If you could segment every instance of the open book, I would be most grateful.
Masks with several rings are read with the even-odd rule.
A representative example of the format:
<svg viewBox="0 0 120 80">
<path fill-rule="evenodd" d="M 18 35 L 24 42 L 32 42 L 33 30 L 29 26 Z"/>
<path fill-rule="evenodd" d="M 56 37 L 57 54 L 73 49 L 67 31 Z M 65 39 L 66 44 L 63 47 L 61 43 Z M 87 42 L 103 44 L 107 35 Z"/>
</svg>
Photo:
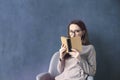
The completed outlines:
<svg viewBox="0 0 120 80">
<path fill-rule="evenodd" d="M 62 36 L 61 37 L 61 43 L 65 45 L 67 48 L 67 52 L 66 50 L 67 53 L 73 51 L 70 49 L 75 49 L 79 51 L 79 53 L 82 49 L 81 37 L 80 39 L 80 37 L 74 37 L 70 38 Z"/>
</svg>

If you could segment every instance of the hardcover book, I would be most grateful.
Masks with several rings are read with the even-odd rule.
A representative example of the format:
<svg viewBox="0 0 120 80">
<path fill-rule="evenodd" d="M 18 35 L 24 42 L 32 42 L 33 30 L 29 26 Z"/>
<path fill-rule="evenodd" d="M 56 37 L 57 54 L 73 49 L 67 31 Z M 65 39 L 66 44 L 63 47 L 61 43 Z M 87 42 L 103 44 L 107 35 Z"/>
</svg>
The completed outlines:
<svg viewBox="0 0 120 80">
<path fill-rule="evenodd" d="M 67 53 L 73 51 L 70 49 L 75 49 L 79 51 L 79 53 L 82 49 L 82 47 L 81 38 L 79 37 L 74 37 L 70 38 L 62 36 L 61 37 L 61 43 L 65 45 L 67 48 L 66 54 Z"/>
</svg>

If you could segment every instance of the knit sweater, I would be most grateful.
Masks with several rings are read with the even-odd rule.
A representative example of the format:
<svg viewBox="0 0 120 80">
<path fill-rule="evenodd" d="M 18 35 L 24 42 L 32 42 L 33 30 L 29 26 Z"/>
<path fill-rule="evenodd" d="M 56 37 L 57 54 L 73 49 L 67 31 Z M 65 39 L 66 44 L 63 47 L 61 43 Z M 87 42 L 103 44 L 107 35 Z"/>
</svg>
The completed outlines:
<svg viewBox="0 0 120 80">
<path fill-rule="evenodd" d="M 80 53 L 80 58 L 79 60 L 75 58 L 71 57 L 66 59 L 62 61 L 59 61 L 58 64 L 57 68 L 59 73 L 61 74 L 57 76 L 56 75 L 55 80 L 86 80 L 87 76 L 90 75 L 94 76 L 96 72 L 96 53 L 93 45 L 89 45 L 85 46 L 83 44 L 82 49 L 82 51 Z"/>
</svg>

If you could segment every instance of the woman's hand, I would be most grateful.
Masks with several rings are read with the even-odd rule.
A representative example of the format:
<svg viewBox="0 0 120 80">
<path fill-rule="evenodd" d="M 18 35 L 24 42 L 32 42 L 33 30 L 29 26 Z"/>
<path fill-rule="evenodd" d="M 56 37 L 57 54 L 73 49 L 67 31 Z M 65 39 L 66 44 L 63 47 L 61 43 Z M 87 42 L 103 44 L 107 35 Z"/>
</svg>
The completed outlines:
<svg viewBox="0 0 120 80">
<path fill-rule="evenodd" d="M 63 60 L 66 53 L 65 53 L 67 49 L 65 45 L 63 44 L 62 43 L 60 50 L 59 49 L 60 55 L 60 59 Z"/>
<path fill-rule="evenodd" d="M 75 58 L 80 60 L 80 52 L 78 50 L 74 49 L 72 49 L 72 52 L 69 52 L 70 55 Z"/>
</svg>

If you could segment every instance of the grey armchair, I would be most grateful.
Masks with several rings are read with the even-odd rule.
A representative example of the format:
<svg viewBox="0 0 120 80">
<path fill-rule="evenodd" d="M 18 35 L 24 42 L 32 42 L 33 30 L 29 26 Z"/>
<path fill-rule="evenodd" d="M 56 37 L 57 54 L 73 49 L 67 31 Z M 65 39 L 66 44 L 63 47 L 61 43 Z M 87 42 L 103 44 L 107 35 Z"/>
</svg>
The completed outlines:
<svg viewBox="0 0 120 80">
<path fill-rule="evenodd" d="M 54 80 L 55 76 L 59 75 L 58 71 L 57 70 L 57 65 L 59 58 L 59 52 L 56 52 L 52 57 L 50 63 L 48 72 L 41 73 L 36 76 L 36 80 Z M 92 76 L 88 76 L 87 80 L 94 80 L 94 77 Z"/>
</svg>

